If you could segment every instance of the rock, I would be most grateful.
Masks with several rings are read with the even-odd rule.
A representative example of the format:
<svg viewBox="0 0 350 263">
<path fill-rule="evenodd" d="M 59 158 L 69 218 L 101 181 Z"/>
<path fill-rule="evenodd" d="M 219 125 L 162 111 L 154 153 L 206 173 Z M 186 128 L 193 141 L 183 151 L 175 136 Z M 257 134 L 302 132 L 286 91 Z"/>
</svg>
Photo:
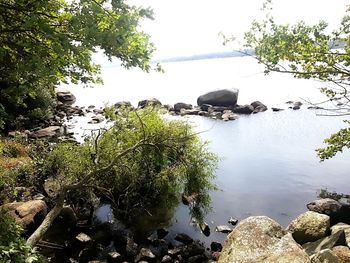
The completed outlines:
<svg viewBox="0 0 350 263">
<path fill-rule="evenodd" d="M 100 115 L 96 115 L 98 116 L 93 116 L 92 119 L 87 123 L 91 124 L 95 124 L 100 123 L 104 121 L 104 117 Z"/>
<path fill-rule="evenodd" d="M 167 250 L 169 251 L 166 253 L 172 257 L 175 257 L 181 253 L 182 253 L 183 249 L 178 247 L 176 248 Z"/>
<path fill-rule="evenodd" d="M 220 225 L 216 227 L 215 231 L 218 232 L 224 233 L 228 233 L 232 232 L 232 228 L 228 227 L 230 226 L 222 225 Z"/>
<path fill-rule="evenodd" d="M 210 115 L 211 118 L 216 119 L 221 119 L 222 115 L 222 113 L 220 112 L 211 112 Z"/>
<path fill-rule="evenodd" d="M 206 111 L 199 111 L 198 114 L 200 116 L 208 117 L 211 115 Z"/>
<path fill-rule="evenodd" d="M 69 90 L 61 88 L 57 88 L 59 89 L 56 89 L 56 97 L 58 101 L 63 103 L 64 104 L 73 104 L 76 100 L 76 98 Z"/>
<path fill-rule="evenodd" d="M 346 244 L 349 248 L 350 246 L 350 225 L 342 223 L 338 223 L 338 224 L 332 226 L 331 229 L 331 234 L 334 234 L 339 231 L 342 230 L 344 231 Z"/>
<path fill-rule="evenodd" d="M 337 256 L 329 249 L 325 249 L 315 254 L 310 257 L 312 263 L 339 263 L 339 260 Z"/>
<path fill-rule="evenodd" d="M 186 245 L 193 243 L 193 239 L 186 234 L 182 233 L 178 234 L 177 234 L 174 239 L 177 241 L 178 241 Z"/>
<path fill-rule="evenodd" d="M 181 115 L 199 115 L 197 114 L 201 111 L 200 110 L 196 109 L 181 109 L 180 112 Z"/>
<path fill-rule="evenodd" d="M 223 113 L 221 117 L 223 121 L 224 119 L 224 121 L 235 120 L 239 118 L 239 116 L 238 115 L 232 112 L 226 112 L 224 113 Z"/>
<path fill-rule="evenodd" d="M 308 256 L 294 240 L 290 233 L 286 234 L 286 231 L 280 225 L 270 218 L 263 216 L 257 216 L 255 217 L 250 217 L 240 222 L 233 231 L 229 234 L 225 243 L 218 262 L 223 263 L 239 262 L 240 263 L 258 263 L 262 262 L 267 263 L 310 263 L 310 260 Z"/>
<path fill-rule="evenodd" d="M 64 206 L 61 211 L 60 213 L 55 220 L 56 221 L 58 221 L 66 226 L 71 228 L 76 226 L 78 219 L 76 214 L 73 209 L 69 206 Z"/>
<path fill-rule="evenodd" d="M 193 108 L 191 104 L 188 104 L 180 102 L 175 104 L 174 103 L 174 108 L 175 112 L 180 112 L 182 108 L 183 109 L 191 109 Z"/>
<path fill-rule="evenodd" d="M 100 108 L 101 109 L 93 109 L 93 113 L 98 114 L 103 114 L 104 113 L 104 109 Z"/>
<path fill-rule="evenodd" d="M 47 214 L 47 207 L 46 203 L 42 200 L 33 200 L 25 202 L 15 202 L 6 204 L 0 207 L 1 208 L 8 210 L 11 215 L 15 218 L 17 223 L 21 224 L 26 230 L 33 231 L 37 227 L 38 227 Z"/>
<path fill-rule="evenodd" d="M 228 223 L 230 223 L 232 225 L 236 225 L 238 223 L 238 219 L 231 217 L 230 218 L 228 221 Z"/>
<path fill-rule="evenodd" d="M 126 245 L 125 252 L 126 250 L 126 255 L 130 257 L 135 257 L 137 253 L 138 246 L 131 237 L 126 237 Z"/>
<path fill-rule="evenodd" d="M 165 257 L 164 255 L 161 261 L 161 263 L 168 263 L 173 262 L 173 260 L 169 255 L 165 255 Z"/>
<path fill-rule="evenodd" d="M 232 112 L 233 107 L 217 106 L 213 106 L 209 108 L 208 107 L 208 112 L 210 113 L 214 112 L 218 112 L 223 113 L 225 111 L 230 110 Z"/>
<path fill-rule="evenodd" d="M 159 100 L 155 98 L 153 98 L 144 100 L 138 102 L 138 107 L 141 108 L 145 108 L 147 106 L 161 106 L 162 104 Z"/>
<path fill-rule="evenodd" d="M 198 106 L 200 106 L 204 104 L 208 104 L 214 106 L 234 106 L 237 104 L 238 96 L 239 91 L 236 89 L 229 89 L 231 90 L 225 89 L 221 89 L 223 90 L 218 90 L 207 93 L 202 95 L 198 97 L 197 102 Z"/>
<path fill-rule="evenodd" d="M 110 252 L 109 254 L 108 252 L 107 259 L 107 263 L 119 263 L 123 262 L 123 258 L 122 255 L 117 252 Z"/>
<path fill-rule="evenodd" d="M 307 204 L 307 208 L 311 211 L 312 211 L 324 214 L 330 216 L 331 223 L 332 225 L 337 223 L 340 222 L 346 223 L 350 223 L 350 205 L 348 204 L 344 204 L 330 198 L 326 198 L 322 199 L 319 199 Z"/>
<path fill-rule="evenodd" d="M 206 261 L 207 259 L 205 255 L 203 253 L 202 255 L 198 255 L 190 257 L 187 262 L 190 263 L 202 263 Z"/>
<path fill-rule="evenodd" d="M 210 229 L 209 225 L 205 222 L 204 222 L 199 225 L 202 232 L 205 236 L 209 236 L 210 234 Z"/>
<path fill-rule="evenodd" d="M 309 242 L 303 245 L 303 247 L 306 253 L 310 256 L 319 252 L 322 250 L 327 249 L 331 249 L 335 246 L 340 246 L 345 244 L 345 237 L 344 232 L 345 231 L 341 230 L 334 234 L 318 240 L 314 242 Z"/>
<path fill-rule="evenodd" d="M 211 250 L 211 251 L 216 252 L 220 252 L 222 249 L 222 247 L 221 243 L 213 241 L 210 246 Z"/>
<path fill-rule="evenodd" d="M 334 255 L 336 255 L 338 257 L 339 261 L 339 263 L 349 263 L 350 261 L 350 251 L 349 247 L 343 246 L 334 246 L 332 250 Z"/>
<path fill-rule="evenodd" d="M 205 250 L 203 246 L 201 244 L 197 243 L 191 243 L 193 244 L 189 244 L 184 248 L 183 252 L 183 256 L 187 258 L 198 255 L 200 255 L 204 254 Z"/>
<path fill-rule="evenodd" d="M 308 242 L 312 242 L 324 237 L 330 232 L 330 220 L 329 216 L 310 211 L 302 214 L 297 218 L 290 223 L 286 230 L 292 233 L 294 240 L 300 244 L 303 244 Z"/>
<path fill-rule="evenodd" d="M 211 255 L 211 259 L 215 261 L 214 262 L 219 260 L 221 253 L 222 252 L 213 252 Z"/>
<path fill-rule="evenodd" d="M 168 235 L 169 231 L 163 228 L 159 228 L 161 229 L 157 229 L 157 235 L 158 239 L 162 239 L 166 236 Z"/>
<path fill-rule="evenodd" d="M 146 262 L 150 262 L 154 260 L 155 260 L 156 256 L 154 255 L 150 249 L 146 248 L 141 248 L 140 252 L 138 254 L 135 259 L 135 262 L 140 262 L 141 260 L 145 260 Z"/>
<path fill-rule="evenodd" d="M 250 114 L 254 112 L 254 107 L 251 105 L 250 105 L 246 104 L 248 105 L 236 106 L 233 110 L 234 113 L 245 114 Z"/>
<path fill-rule="evenodd" d="M 263 112 L 267 110 L 268 109 L 267 106 L 262 103 L 263 102 L 257 101 L 255 101 L 251 103 L 251 107 L 252 105 L 254 109 L 253 113 Z"/>
<path fill-rule="evenodd" d="M 50 126 L 42 129 L 40 129 L 29 134 L 29 137 L 32 138 L 55 138 L 63 134 L 63 129 L 59 126 Z"/>
<path fill-rule="evenodd" d="M 300 108 L 300 106 L 296 105 L 291 108 L 294 110 L 299 110 Z"/>
<path fill-rule="evenodd" d="M 314 110 L 318 110 L 325 109 L 323 107 L 315 106 L 310 106 L 306 109 Z"/>
<path fill-rule="evenodd" d="M 297 102 L 293 102 L 293 106 L 299 107 L 303 105 L 300 101 L 295 101 Z"/>
<path fill-rule="evenodd" d="M 213 105 L 207 104 L 203 104 L 199 106 L 201 107 L 199 108 L 203 111 L 206 111 L 207 112 L 209 108 L 213 107 Z"/>
<path fill-rule="evenodd" d="M 272 111 L 276 112 L 284 110 L 285 109 L 274 107 L 272 107 Z"/>
<path fill-rule="evenodd" d="M 78 234 L 75 238 L 77 239 L 75 240 L 78 240 L 80 244 L 85 244 L 83 245 L 91 243 L 92 241 L 91 237 L 84 233 L 82 233 Z"/>
</svg>

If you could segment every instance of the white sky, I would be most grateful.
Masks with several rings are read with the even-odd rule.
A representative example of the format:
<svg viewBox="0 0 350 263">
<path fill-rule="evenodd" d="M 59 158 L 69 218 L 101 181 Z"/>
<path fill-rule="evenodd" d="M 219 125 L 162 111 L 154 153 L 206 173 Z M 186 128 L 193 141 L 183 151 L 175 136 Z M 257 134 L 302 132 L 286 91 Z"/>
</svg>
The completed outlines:
<svg viewBox="0 0 350 263">
<path fill-rule="evenodd" d="M 243 0 L 239 1 L 231 0 L 175 0 L 153 0 L 149 1 L 143 0 L 129 0 L 129 3 L 139 6 L 150 7 L 154 9 L 156 19 L 153 21 L 145 21 L 142 25 L 143 30 L 152 35 L 152 40 L 157 47 L 156 58 L 163 58 L 196 54 L 223 51 L 228 50 L 228 47 L 222 47 L 222 38 L 218 36 L 219 31 L 229 35 L 234 35 L 238 38 L 242 37 L 243 33 L 248 30 L 252 20 L 262 15 L 261 9 L 263 0 Z M 316 23 L 321 20 L 326 20 L 333 29 L 338 25 L 346 10 L 347 0 L 273 0 L 274 16 L 278 22 L 291 23 L 302 19 L 308 23 Z"/>
</svg>

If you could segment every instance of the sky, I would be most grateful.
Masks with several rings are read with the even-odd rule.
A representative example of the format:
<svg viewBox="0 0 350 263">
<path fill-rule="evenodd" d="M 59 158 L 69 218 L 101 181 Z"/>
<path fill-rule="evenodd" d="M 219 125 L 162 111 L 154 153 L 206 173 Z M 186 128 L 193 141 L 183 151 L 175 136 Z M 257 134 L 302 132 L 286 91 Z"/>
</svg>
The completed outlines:
<svg viewBox="0 0 350 263">
<path fill-rule="evenodd" d="M 264 17 L 261 8 L 264 1 L 260 0 L 247 0 L 243 1 L 229 0 L 171 0 L 128 0 L 129 3 L 137 6 L 150 7 L 155 11 L 155 20 L 151 21 L 144 21 L 141 26 L 142 30 L 150 34 L 157 49 L 155 57 L 159 59 L 165 58 L 231 50 L 233 47 L 224 47 L 222 44 L 222 39 L 219 35 L 220 31 L 229 36 L 233 35 L 238 39 L 242 38 L 243 34 L 248 30 L 252 20 Z M 273 14 L 277 22 L 284 23 L 293 23 L 300 20 L 303 20 L 310 24 L 323 20 L 327 21 L 331 28 L 336 28 L 345 13 L 348 0 L 275 0 L 273 3 Z"/>
</svg>

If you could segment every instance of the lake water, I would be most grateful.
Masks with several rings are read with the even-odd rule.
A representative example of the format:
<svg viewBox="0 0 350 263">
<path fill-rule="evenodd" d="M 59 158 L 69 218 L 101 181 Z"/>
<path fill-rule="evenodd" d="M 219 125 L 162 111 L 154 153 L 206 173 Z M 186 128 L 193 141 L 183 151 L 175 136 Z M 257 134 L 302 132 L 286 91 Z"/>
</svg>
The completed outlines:
<svg viewBox="0 0 350 263">
<path fill-rule="evenodd" d="M 215 182 L 220 190 L 212 193 L 212 210 L 205 218 L 211 228 L 211 235 L 207 238 L 196 228 L 192 226 L 187 206 L 179 204 L 171 220 L 163 220 L 163 224 L 171 230 L 170 236 L 178 232 L 183 232 L 208 244 L 212 241 L 222 241 L 227 235 L 213 232 L 216 225 L 226 224 L 231 216 L 242 219 L 252 215 L 267 215 L 285 226 L 293 219 L 306 210 L 306 204 L 316 198 L 320 189 L 347 193 L 350 182 L 350 171 L 349 153 L 346 152 L 330 160 L 320 163 L 314 150 L 322 145 L 323 139 L 345 126 L 340 117 L 317 116 L 321 111 L 308 110 L 304 105 L 300 111 L 294 111 L 289 109 L 279 112 L 268 111 L 250 116 L 244 116 L 232 122 L 224 122 L 196 116 L 183 118 L 193 123 L 198 131 L 208 131 L 201 134 L 202 138 L 210 141 L 210 148 L 221 157 Z M 69 87 L 77 97 L 77 105 L 84 106 L 92 105 L 102 106 L 106 103 L 111 104 L 120 101 L 127 100 L 136 105 L 139 100 L 155 96 L 163 102 L 172 104 L 180 101 L 195 104 L 198 96 L 213 89 L 230 88 L 234 87 L 240 90 L 238 104 L 250 103 L 255 100 L 260 100 L 268 106 L 280 106 L 287 109 L 286 100 L 309 100 L 316 102 L 323 99 L 318 90 L 323 84 L 315 81 L 295 79 L 289 75 L 279 74 L 263 75 L 262 68 L 251 57 L 217 59 L 170 63 L 164 64 L 165 73 L 144 73 L 136 69 L 128 71 L 117 66 L 104 65 L 102 74 L 106 85 L 94 88 Z M 84 128 L 86 124 L 79 122 L 76 129 Z M 96 213 L 107 213 L 102 209 Z"/>
</svg>

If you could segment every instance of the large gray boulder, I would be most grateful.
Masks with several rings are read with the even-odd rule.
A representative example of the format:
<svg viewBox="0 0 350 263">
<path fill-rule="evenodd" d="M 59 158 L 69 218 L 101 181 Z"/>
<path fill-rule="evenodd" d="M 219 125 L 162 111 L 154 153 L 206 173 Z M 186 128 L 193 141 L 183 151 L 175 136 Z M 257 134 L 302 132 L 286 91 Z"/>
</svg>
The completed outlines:
<svg viewBox="0 0 350 263">
<path fill-rule="evenodd" d="M 240 222 L 228 236 L 222 251 L 218 263 L 250 263 L 252 262 L 257 263 L 310 263 L 310 260 L 308 256 L 294 240 L 291 235 L 284 230 L 277 222 L 265 216 L 258 216 L 254 217 L 250 217 Z"/>
<path fill-rule="evenodd" d="M 207 93 L 198 97 L 197 102 L 198 106 L 200 106 L 204 104 L 208 104 L 214 106 L 235 106 L 237 103 L 238 97 L 238 93 L 239 93 L 238 89 L 221 89 L 223 90 L 218 90 Z"/>
<path fill-rule="evenodd" d="M 296 242 L 303 244 L 308 242 L 312 242 L 324 237 L 330 232 L 330 220 L 329 216 L 310 211 L 309 211 L 302 214 L 297 218 L 290 223 L 286 230 L 293 234 L 292 235 Z"/>
</svg>

